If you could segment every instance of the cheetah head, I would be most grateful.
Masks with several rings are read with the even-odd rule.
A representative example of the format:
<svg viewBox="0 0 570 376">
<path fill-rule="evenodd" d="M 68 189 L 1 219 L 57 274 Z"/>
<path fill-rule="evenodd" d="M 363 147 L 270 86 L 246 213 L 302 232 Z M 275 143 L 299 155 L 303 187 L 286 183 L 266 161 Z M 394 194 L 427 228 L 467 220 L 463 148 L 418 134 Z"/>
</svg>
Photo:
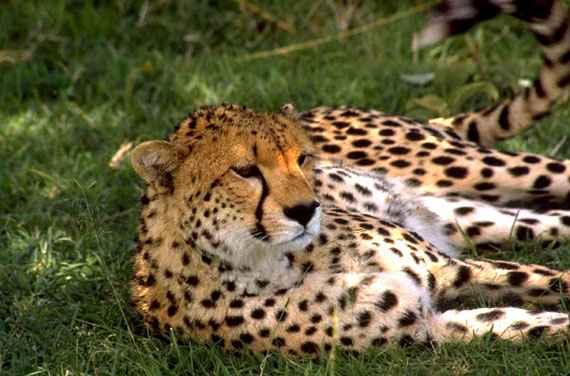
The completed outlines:
<svg viewBox="0 0 570 376">
<path fill-rule="evenodd" d="M 312 145 L 295 119 L 288 111 L 277 114 L 257 113 L 239 106 L 224 105 L 204 108 L 192 114 L 181 123 L 167 141 L 149 141 L 137 146 L 132 155 L 132 162 L 135 170 L 148 184 L 157 199 L 164 200 L 163 221 L 166 231 L 177 231 L 186 243 L 238 265 L 247 265 L 266 254 L 281 254 L 302 249 L 311 242 L 320 229 L 320 205 L 310 183 L 312 178 L 313 152 Z"/>
</svg>

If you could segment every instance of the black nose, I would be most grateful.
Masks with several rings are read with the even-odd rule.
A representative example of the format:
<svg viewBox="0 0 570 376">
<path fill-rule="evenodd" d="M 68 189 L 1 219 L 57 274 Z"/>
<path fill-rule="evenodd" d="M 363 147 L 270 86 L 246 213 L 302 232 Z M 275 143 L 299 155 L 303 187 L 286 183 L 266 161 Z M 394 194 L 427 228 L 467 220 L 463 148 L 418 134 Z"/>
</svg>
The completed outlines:
<svg viewBox="0 0 570 376">
<path fill-rule="evenodd" d="M 320 202 L 314 201 L 308 204 L 303 204 L 297 205 L 293 207 L 287 208 L 284 209 L 284 213 L 287 217 L 296 221 L 304 226 L 310 221 L 314 214 L 316 210 L 320 205 Z"/>
</svg>

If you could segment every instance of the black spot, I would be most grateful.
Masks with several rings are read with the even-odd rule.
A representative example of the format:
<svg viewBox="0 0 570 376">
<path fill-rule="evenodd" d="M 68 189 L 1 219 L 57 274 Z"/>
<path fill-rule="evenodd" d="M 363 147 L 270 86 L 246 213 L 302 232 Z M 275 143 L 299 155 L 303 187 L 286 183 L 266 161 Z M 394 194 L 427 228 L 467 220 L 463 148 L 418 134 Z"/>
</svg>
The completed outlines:
<svg viewBox="0 0 570 376">
<path fill-rule="evenodd" d="M 149 204 L 150 202 L 150 200 L 146 194 L 144 194 L 140 197 L 140 201 L 141 205 L 145 206 Z"/>
<path fill-rule="evenodd" d="M 482 159 L 482 162 L 487 165 L 492 166 L 500 167 L 506 165 L 506 163 L 504 160 L 491 156 L 487 156 Z"/>
<path fill-rule="evenodd" d="M 305 299 L 298 304 L 299 310 L 304 311 L 302 312 L 307 312 L 308 310 L 309 301 Z"/>
<path fill-rule="evenodd" d="M 237 340 L 232 340 L 231 343 L 234 349 L 239 350 L 241 350 L 243 347 L 243 343 L 241 341 Z"/>
<path fill-rule="evenodd" d="M 529 337 L 535 339 L 540 338 L 549 327 L 547 326 L 537 326 L 531 329 L 527 332 Z"/>
<path fill-rule="evenodd" d="M 264 310 L 260 308 L 257 308 L 252 311 L 251 316 L 253 318 L 259 320 L 263 319 L 266 315 L 265 310 Z"/>
<path fill-rule="evenodd" d="M 237 316 L 226 316 L 225 321 L 226 325 L 229 327 L 235 327 L 239 326 L 243 324 L 245 320 L 244 320 L 243 316 L 239 316 L 235 315 Z"/>
<path fill-rule="evenodd" d="M 446 156 L 440 156 L 432 159 L 432 161 L 434 164 L 441 165 L 448 165 L 454 162 L 455 160 L 456 159 Z"/>
<path fill-rule="evenodd" d="M 479 143 L 480 141 L 480 137 L 478 129 L 477 124 L 475 121 L 471 121 L 468 125 L 467 135 L 467 139 L 472 142 Z"/>
<path fill-rule="evenodd" d="M 360 312 L 357 317 L 358 325 L 363 328 L 366 327 L 368 327 L 371 321 L 372 317 L 371 313 L 368 311 L 362 311 L 364 312 Z"/>
<path fill-rule="evenodd" d="M 247 333 L 244 333 L 240 334 L 240 340 L 241 342 L 246 344 L 250 344 L 254 341 L 254 337 L 249 333 L 245 332 Z"/>
<path fill-rule="evenodd" d="M 476 318 L 481 321 L 486 322 L 494 321 L 499 319 L 503 317 L 505 315 L 503 311 L 498 309 L 495 309 L 488 312 L 482 313 L 477 315 Z"/>
<path fill-rule="evenodd" d="M 437 282 L 435 277 L 432 272 L 428 272 L 428 285 L 430 290 L 434 290 L 437 286 Z"/>
<path fill-rule="evenodd" d="M 400 127 L 401 125 L 401 124 L 393 120 L 386 120 L 382 122 L 383 125 L 393 127 Z"/>
<path fill-rule="evenodd" d="M 306 341 L 308 342 L 304 342 L 301 346 L 301 351 L 308 354 L 314 354 L 318 353 L 319 349 L 319 347 L 316 343 L 311 341 Z"/>
<path fill-rule="evenodd" d="M 523 305 L 524 301 L 521 296 L 515 293 L 509 292 L 508 292 L 504 294 L 501 298 L 504 303 L 505 304 L 509 306 L 515 307 L 519 307 Z"/>
<path fill-rule="evenodd" d="M 517 240 L 524 241 L 526 241 L 534 239 L 535 235 L 533 230 L 529 227 L 525 226 L 517 226 L 516 231 L 516 236 Z"/>
<path fill-rule="evenodd" d="M 530 164 L 536 164 L 540 163 L 541 159 L 539 157 L 532 155 L 528 155 L 524 157 L 523 156 L 523 161 Z"/>
<path fill-rule="evenodd" d="M 297 324 L 291 324 L 286 330 L 287 332 L 292 333 L 296 333 L 300 331 L 300 326 Z"/>
<path fill-rule="evenodd" d="M 505 105 L 501 110 L 501 112 L 499 116 L 499 123 L 500 127 L 504 130 L 509 130 L 511 126 L 510 124 L 509 117 L 509 110 L 510 106 L 509 105 Z"/>
<path fill-rule="evenodd" d="M 341 149 L 338 145 L 332 144 L 325 144 L 322 146 L 322 150 L 327 153 L 334 153 L 332 154 L 338 153 L 342 150 Z"/>
<path fill-rule="evenodd" d="M 408 347 L 414 345 L 415 342 L 413 338 L 409 335 L 405 335 L 401 337 L 398 343 L 400 347 Z"/>
<path fill-rule="evenodd" d="M 398 322 L 400 327 L 405 327 L 413 325 L 416 321 L 417 320 L 417 316 L 415 312 L 408 310 L 399 318 Z"/>
<path fill-rule="evenodd" d="M 511 328 L 515 330 L 522 330 L 528 328 L 530 325 L 527 323 L 523 321 L 517 321 L 511 325 Z"/>
<path fill-rule="evenodd" d="M 566 317 L 560 317 L 558 318 L 553 319 L 549 322 L 553 325 L 558 325 L 563 324 L 568 322 L 568 318 Z"/>
<path fill-rule="evenodd" d="M 360 147 L 364 148 L 369 146 L 373 143 L 372 142 L 366 139 L 360 139 L 353 141 L 352 144 L 355 147 Z"/>
<path fill-rule="evenodd" d="M 444 180 L 438 180 L 436 183 L 437 186 L 443 188 L 453 186 L 453 182 L 452 181 L 443 179 Z"/>
<path fill-rule="evenodd" d="M 395 307 L 398 303 L 398 299 L 396 295 L 392 292 L 390 291 L 385 291 L 382 295 L 378 302 L 375 303 L 375 305 L 380 311 L 385 312 L 389 311 L 390 310 Z"/>
<path fill-rule="evenodd" d="M 468 154 L 464 151 L 459 149 L 452 148 L 451 148 L 444 149 L 444 152 L 454 155 L 461 156 L 467 155 Z"/>
<path fill-rule="evenodd" d="M 474 185 L 474 188 L 479 191 L 485 191 L 492 190 L 496 188 L 495 184 L 487 182 L 482 182 Z"/>
<path fill-rule="evenodd" d="M 557 274 L 552 271 L 544 269 L 534 269 L 533 272 L 540 275 L 549 276 L 553 276 Z"/>
<path fill-rule="evenodd" d="M 272 345 L 278 348 L 284 347 L 286 344 L 286 342 L 284 338 L 280 337 L 275 337 L 272 341 Z"/>
<path fill-rule="evenodd" d="M 160 308 L 160 302 L 157 300 L 153 300 L 150 304 L 149 306 L 149 310 L 155 310 Z"/>
<path fill-rule="evenodd" d="M 351 203 L 355 202 L 355 199 L 353 194 L 349 192 L 344 192 L 344 191 L 340 193 L 340 197 L 347 201 L 347 202 Z"/>
<path fill-rule="evenodd" d="M 532 288 L 528 290 L 528 295 L 532 297 L 542 297 L 548 295 L 549 293 L 550 292 L 545 289 L 539 288 Z"/>
<path fill-rule="evenodd" d="M 361 151 L 354 151 L 347 153 L 346 157 L 350 159 L 357 159 L 366 158 L 367 156 L 367 154 L 365 152 Z"/>
<path fill-rule="evenodd" d="M 372 343 L 372 346 L 379 347 L 383 346 L 388 342 L 386 338 L 383 337 L 373 338 L 371 345 Z"/>
<path fill-rule="evenodd" d="M 393 146 L 395 147 L 388 148 L 387 151 L 392 154 L 397 155 L 405 155 L 409 153 L 410 151 L 410 149 L 405 147 L 399 146 Z"/>
<path fill-rule="evenodd" d="M 528 280 L 529 276 L 527 273 L 518 271 L 512 271 L 507 274 L 507 279 L 509 284 L 516 287 L 520 286 L 525 282 Z"/>
<path fill-rule="evenodd" d="M 411 164 L 411 163 L 405 160 L 395 160 L 390 163 L 393 167 L 400 168 L 405 168 L 410 166 Z"/>
<path fill-rule="evenodd" d="M 479 236 L 481 235 L 481 231 L 479 227 L 475 226 L 469 226 L 465 231 L 468 236 L 472 238 L 475 237 Z"/>
<path fill-rule="evenodd" d="M 535 180 L 533 184 L 533 188 L 538 189 L 543 189 L 548 187 L 552 183 L 552 179 L 550 177 L 543 175 L 541 175 Z"/>
<path fill-rule="evenodd" d="M 367 131 L 366 130 L 352 127 L 350 127 L 346 132 L 346 134 L 351 135 L 358 135 L 362 136 L 367 135 Z"/>
<path fill-rule="evenodd" d="M 565 226 L 570 226 L 570 216 L 561 216 L 560 218 L 560 222 Z"/>
<path fill-rule="evenodd" d="M 344 336 L 345 337 L 341 337 L 340 340 L 341 344 L 346 347 L 350 347 L 353 346 L 353 342 L 352 338 Z"/>
<path fill-rule="evenodd" d="M 566 166 L 561 163 L 553 162 L 551 162 L 546 164 L 546 166 L 549 171 L 553 173 L 564 173 L 566 170 Z"/>
<path fill-rule="evenodd" d="M 493 176 L 494 175 L 494 171 L 491 169 L 486 167 L 481 170 L 481 176 L 485 178 L 489 178 Z"/>
<path fill-rule="evenodd" d="M 464 167 L 449 167 L 444 170 L 445 175 L 451 178 L 460 179 L 462 179 L 466 177 L 468 173 L 468 170 Z"/>
<path fill-rule="evenodd" d="M 310 319 L 311 323 L 316 324 L 317 324 L 322 321 L 322 316 L 319 314 L 313 314 Z"/>
<path fill-rule="evenodd" d="M 338 182 L 342 182 L 344 181 L 343 177 L 335 173 L 329 173 L 328 175 L 333 181 Z"/>
<path fill-rule="evenodd" d="M 502 261 L 493 261 L 492 264 L 497 267 L 501 269 L 510 270 L 517 270 L 519 267 L 519 265 Z"/>
<path fill-rule="evenodd" d="M 475 210 L 473 207 L 459 207 L 454 210 L 454 211 L 456 214 L 462 216 L 467 215 L 471 213 Z"/>
<path fill-rule="evenodd" d="M 568 286 L 567 282 L 566 282 L 560 278 L 552 278 L 549 282 L 549 289 L 554 292 L 559 293 L 566 293 L 568 290 Z"/>
<path fill-rule="evenodd" d="M 262 328 L 258 333 L 260 337 L 264 338 L 268 338 L 270 336 L 271 332 L 269 328 Z"/>
<path fill-rule="evenodd" d="M 406 267 L 401 270 L 406 273 L 416 284 L 421 286 L 421 280 L 417 273 L 416 273 L 408 267 Z"/>
<path fill-rule="evenodd" d="M 304 273 L 308 273 L 312 272 L 314 268 L 314 264 L 312 262 L 308 261 L 308 262 L 303 263 L 301 267 L 302 267 L 303 274 Z"/>
<path fill-rule="evenodd" d="M 425 139 L 425 136 L 422 134 L 418 132 L 411 131 L 411 132 L 406 133 L 406 138 L 411 141 L 420 141 Z"/>
<path fill-rule="evenodd" d="M 508 169 L 509 173 L 514 176 L 516 177 L 525 175 L 529 174 L 530 170 L 528 167 L 524 166 L 516 166 L 518 167 L 513 167 Z"/>
<path fill-rule="evenodd" d="M 461 287 L 471 279 L 471 271 L 467 266 L 463 265 L 459 267 L 456 277 L 455 282 L 454 280 L 453 285 L 456 289 Z"/>
<path fill-rule="evenodd" d="M 212 334 L 210 338 L 211 338 L 212 345 L 213 344 L 219 346 L 224 347 L 224 339 L 221 337 L 215 334 Z"/>
<path fill-rule="evenodd" d="M 312 142 L 316 144 L 324 142 L 328 142 L 329 140 L 325 137 L 321 135 L 312 135 L 310 138 Z"/>
<path fill-rule="evenodd" d="M 211 294 L 210 298 L 215 302 L 222 296 L 222 294 L 220 290 L 214 290 Z"/>
<path fill-rule="evenodd" d="M 361 194 L 365 196 L 369 196 L 373 193 L 369 189 L 357 183 L 355 185 L 356 190 Z"/>
<path fill-rule="evenodd" d="M 288 313 L 284 310 L 279 310 L 275 315 L 275 319 L 280 322 L 282 322 L 286 320 L 288 315 Z"/>
<path fill-rule="evenodd" d="M 335 128 L 339 129 L 343 129 L 349 126 L 350 124 L 348 122 L 342 121 L 333 121 L 332 124 Z"/>
<path fill-rule="evenodd" d="M 149 274 L 146 278 L 146 279 L 143 277 L 140 282 L 140 284 L 148 287 L 152 286 L 156 283 L 156 279 L 154 275 L 153 274 Z"/>
</svg>

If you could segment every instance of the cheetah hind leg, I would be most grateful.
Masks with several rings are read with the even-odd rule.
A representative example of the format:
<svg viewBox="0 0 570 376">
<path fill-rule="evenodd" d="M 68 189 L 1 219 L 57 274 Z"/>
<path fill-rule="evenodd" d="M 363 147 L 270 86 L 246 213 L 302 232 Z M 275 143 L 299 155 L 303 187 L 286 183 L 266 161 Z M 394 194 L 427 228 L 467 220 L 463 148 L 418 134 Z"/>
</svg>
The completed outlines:
<svg viewBox="0 0 570 376">
<path fill-rule="evenodd" d="M 438 215 L 440 223 L 444 223 L 445 231 L 451 244 L 459 248 L 475 247 L 482 250 L 487 249 L 497 249 L 515 240 L 519 241 L 540 240 L 548 247 L 555 247 L 561 240 L 570 239 L 570 210 L 553 210 L 542 212 L 528 209 L 510 208 L 500 208 L 483 202 L 462 198 L 424 196 L 419 200 L 425 207 Z"/>
<path fill-rule="evenodd" d="M 553 312 L 547 312 L 535 313 L 525 309 L 506 307 L 504 308 L 483 308 L 467 310 L 448 310 L 434 317 L 432 323 L 433 329 L 432 333 L 435 343 L 463 341 L 467 342 L 477 337 L 486 335 L 512 341 L 531 340 L 543 336 L 557 336 L 562 337 L 568 333 L 568 314 Z"/>
</svg>

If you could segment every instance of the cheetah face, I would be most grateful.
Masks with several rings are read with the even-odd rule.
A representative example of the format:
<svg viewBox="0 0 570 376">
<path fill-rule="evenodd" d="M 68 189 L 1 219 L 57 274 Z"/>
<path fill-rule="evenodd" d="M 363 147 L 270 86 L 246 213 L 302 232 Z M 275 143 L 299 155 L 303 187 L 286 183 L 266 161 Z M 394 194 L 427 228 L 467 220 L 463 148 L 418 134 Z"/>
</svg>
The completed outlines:
<svg viewBox="0 0 570 376">
<path fill-rule="evenodd" d="M 132 156 L 135 169 L 156 189 L 167 189 L 170 181 L 170 191 L 163 194 L 171 203 L 170 221 L 176 224 L 186 242 L 236 265 L 251 265 L 268 255 L 280 255 L 305 248 L 320 230 L 321 209 L 311 185 L 313 160 L 312 146 L 294 119 L 281 115 L 246 112 L 246 116 L 220 116 L 210 114 L 206 125 L 201 123 L 208 115 L 198 116 L 182 124 L 170 142 L 154 141 L 140 145 Z M 147 177 L 149 169 L 144 167 L 155 164 L 164 166 L 157 169 L 159 175 L 167 169 L 170 177 Z"/>
<path fill-rule="evenodd" d="M 235 144 L 231 154 L 239 155 L 214 182 L 207 194 L 196 201 L 196 213 L 189 219 L 190 228 L 203 230 L 194 232 L 194 239 L 199 248 L 216 253 L 235 262 L 237 258 L 252 258 L 245 263 L 249 265 L 265 254 L 280 254 L 305 248 L 320 230 L 320 206 L 306 176 L 305 171 L 312 162 L 309 155 L 295 144 L 281 148 L 265 139 L 261 142 L 255 139 L 241 139 L 239 144 Z"/>
</svg>

